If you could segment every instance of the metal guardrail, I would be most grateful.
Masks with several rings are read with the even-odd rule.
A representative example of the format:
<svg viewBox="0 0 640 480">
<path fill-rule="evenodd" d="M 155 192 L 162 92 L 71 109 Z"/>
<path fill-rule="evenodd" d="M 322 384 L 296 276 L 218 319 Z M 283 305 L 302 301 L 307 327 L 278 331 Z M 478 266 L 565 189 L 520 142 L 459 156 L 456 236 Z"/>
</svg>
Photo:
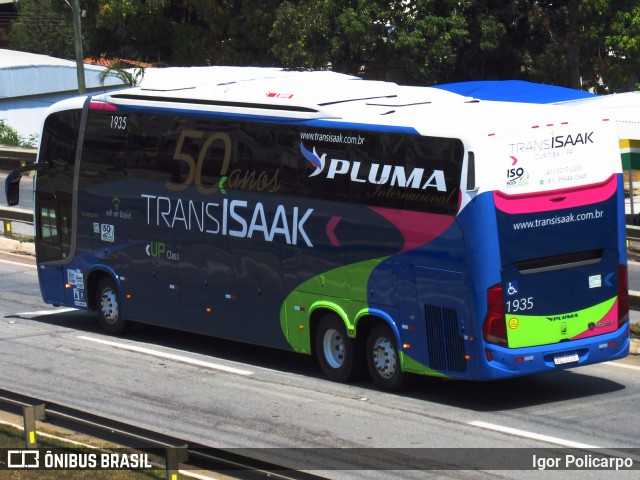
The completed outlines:
<svg viewBox="0 0 640 480">
<path fill-rule="evenodd" d="M 628 240 L 631 240 L 640 241 L 640 226 L 631 225 L 627 225 L 626 228 L 626 235 Z"/>
<path fill-rule="evenodd" d="M 25 446 L 28 450 L 37 448 L 37 422 L 44 421 L 60 428 L 65 428 L 125 447 L 142 451 L 162 452 L 165 459 L 167 480 L 177 480 L 181 466 L 214 471 L 223 470 L 228 474 L 234 471 L 251 472 L 255 476 L 273 479 L 318 480 L 324 478 L 315 475 L 294 470 L 287 467 L 240 455 L 236 452 L 209 447 L 123 423 L 68 407 L 4 390 L 0 390 L 0 405 L 4 405 L 6 410 L 22 416 L 24 428 Z"/>
<path fill-rule="evenodd" d="M 4 234 L 5 238 L 13 238 L 13 231 L 12 222 L 18 222 L 33 225 L 33 211 L 14 207 L 0 206 L 0 221 L 2 221 L 4 226 Z"/>
<path fill-rule="evenodd" d="M 0 145 L 0 169 L 7 170 L 9 171 L 26 164 L 35 162 L 37 155 L 37 149 L 33 148 L 26 148 L 15 146 Z"/>
</svg>

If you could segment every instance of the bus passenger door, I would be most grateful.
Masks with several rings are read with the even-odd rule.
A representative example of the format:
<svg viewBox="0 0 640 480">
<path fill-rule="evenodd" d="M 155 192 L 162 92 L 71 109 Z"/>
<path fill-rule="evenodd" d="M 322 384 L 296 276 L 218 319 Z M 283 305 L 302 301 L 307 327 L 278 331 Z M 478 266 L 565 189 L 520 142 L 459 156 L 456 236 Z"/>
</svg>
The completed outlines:
<svg viewBox="0 0 640 480">
<path fill-rule="evenodd" d="M 58 305 L 73 304 L 74 300 L 69 298 L 70 303 L 65 303 L 65 289 L 64 264 L 70 251 L 71 235 L 71 193 L 59 192 L 55 195 L 39 192 L 36 197 L 35 207 L 36 213 L 36 248 L 38 263 L 38 271 L 44 302 Z"/>
</svg>

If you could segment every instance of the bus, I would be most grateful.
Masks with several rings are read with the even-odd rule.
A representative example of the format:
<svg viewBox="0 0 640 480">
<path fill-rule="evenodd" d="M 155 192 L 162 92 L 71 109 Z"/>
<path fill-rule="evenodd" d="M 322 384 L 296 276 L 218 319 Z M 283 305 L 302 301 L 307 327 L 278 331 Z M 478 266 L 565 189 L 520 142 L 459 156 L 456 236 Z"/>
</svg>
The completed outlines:
<svg viewBox="0 0 640 480">
<path fill-rule="evenodd" d="M 37 162 L 13 171 L 6 180 L 7 202 L 16 205 L 21 174 L 34 169 L 34 228 L 39 281 L 44 302 L 95 312 L 102 327 L 111 334 L 123 334 L 137 322 L 313 355 L 328 379 L 344 383 L 367 373 L 381 389 L 397 390 L 416 374 L 463 380 L 490 380 L 553 371 L 622 358 L 628 354 L 630 339 L 623 185 L 615 127 L 601 115 L 554 106 L 482 101 L 432 88 L 364 80 L 328 72 L 268 72 L 235 77 L 237 70 L 217 69 L 205 84 L 138 87 L 62 101 L 51 107 L 44 122 Z"/>
</svg>

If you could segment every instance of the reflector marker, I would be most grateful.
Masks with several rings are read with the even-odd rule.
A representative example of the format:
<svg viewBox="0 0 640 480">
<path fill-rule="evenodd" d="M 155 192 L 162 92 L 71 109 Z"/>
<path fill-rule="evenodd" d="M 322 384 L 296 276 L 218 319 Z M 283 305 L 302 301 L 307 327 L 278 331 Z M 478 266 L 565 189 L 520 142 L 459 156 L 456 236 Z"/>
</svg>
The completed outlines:
<svg viewBox="0 0 640 480">
<path fill-rule="evenodd" d="M 524 357 L 517 357 L 514 361 L 517 363 L 525 362 L 529 362 L 534 360 L 534 356 L 528 356 Z"/>
</svg>

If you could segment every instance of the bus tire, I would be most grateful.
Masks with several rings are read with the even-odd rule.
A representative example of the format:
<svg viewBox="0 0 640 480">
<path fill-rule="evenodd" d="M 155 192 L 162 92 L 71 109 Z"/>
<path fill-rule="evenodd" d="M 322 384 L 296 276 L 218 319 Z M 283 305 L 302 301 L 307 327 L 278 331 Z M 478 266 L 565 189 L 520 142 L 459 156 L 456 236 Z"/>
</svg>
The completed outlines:
<svg viewBox="0 0 640 480">
<path fill-rule="evenodd" d="M 315 350 L 320 367 L 326 377 L 332 381 L 341 382 L 347 382 L 354 379 L 362 372 L 364 364 L 361 348 L 358 348 L 359 343 L 348 337 L 343 321 L 336 314 L 327 314 L 320 321 L 316 331 L 315 344 Z"/>
<path fill-rule="evenodd" d="M 96 292 L 96 309 L 100 325 L 107 332 L 113 334 L 123 334 L 130 330 L 130 323 L 122 317 L 122 311 L 117 287 L 112 279 L 108 277 L 104 277 L 98 284 Z"/>
<path fill-rule="evenodd" d="M 372 328 L 367 338 L 366 347 L 366 359 L 369 372 L 372 379 L 377 386 L 385 390 L 389 390 L 393 391 L 402 389 L 406 381 L 407 374 L 402 371 L 398 349 L 396 343 L 395 336 L 390 328 L 386 325 L 379 324 Z"/>
</svg>

